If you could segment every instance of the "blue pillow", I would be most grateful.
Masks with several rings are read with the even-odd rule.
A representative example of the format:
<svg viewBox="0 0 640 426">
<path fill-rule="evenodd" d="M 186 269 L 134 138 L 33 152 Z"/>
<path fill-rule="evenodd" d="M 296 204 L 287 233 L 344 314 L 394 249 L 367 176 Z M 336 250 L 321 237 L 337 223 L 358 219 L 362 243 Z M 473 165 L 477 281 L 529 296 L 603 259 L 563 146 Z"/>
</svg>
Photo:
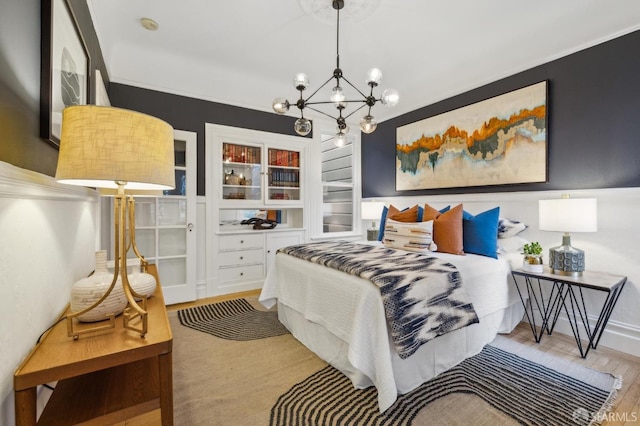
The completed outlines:
<svg viewBox="0 0 640 426">
<path fill-rule="evenodd" d="M 500 208 L 497 207 L 474 216 L 463 210 L 463 244 L 464 252 L 476 254 L 494 258 L 497 258 L 497 239 L 498 223 Z"/>
<path fill-rule="evenodd" d="M 384 206 L 382 211 L 379 228 L 378 241 L 382 241 L 383 239 L 385 226 L 386 222 L 386 218 L 389 210 L 387 206 Z"/>
</svg>

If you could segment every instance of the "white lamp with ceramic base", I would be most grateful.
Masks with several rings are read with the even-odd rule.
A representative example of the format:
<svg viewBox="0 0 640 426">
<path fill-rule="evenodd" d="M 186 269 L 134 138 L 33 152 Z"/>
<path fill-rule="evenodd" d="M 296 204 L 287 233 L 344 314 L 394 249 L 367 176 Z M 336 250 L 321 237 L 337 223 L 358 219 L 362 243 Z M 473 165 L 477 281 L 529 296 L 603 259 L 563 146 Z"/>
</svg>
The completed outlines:
<svg viewBox="0 0 640 426">
<path fill-rule="evenodd" d="M 585 268 L 585 254 L 583 250 L 571 246 L 570 232 L 597 232 L 597 200 L 593 198 L 571 198 L 567 195 L 563 195 L 560 199 L 539 200 L 539 229 L 545 231 L 553 231 L 564 232 L 561 246 L 549 249 L 549 266 L 552 273 L 560 275 L 581 276 Z"/>
<path fill-rule="evenodd" d="M 374 241 L 378 239 L 378 235 L 379 231 L 376 225 L 376 220 L 380 218 L 385 204 L 384 202 L 366 201 L 361 202 L 361 213 L 362 219 L 367 220 L 372 220 L 372 225 L 367 231 L 367 241 Z"/>
</svg>

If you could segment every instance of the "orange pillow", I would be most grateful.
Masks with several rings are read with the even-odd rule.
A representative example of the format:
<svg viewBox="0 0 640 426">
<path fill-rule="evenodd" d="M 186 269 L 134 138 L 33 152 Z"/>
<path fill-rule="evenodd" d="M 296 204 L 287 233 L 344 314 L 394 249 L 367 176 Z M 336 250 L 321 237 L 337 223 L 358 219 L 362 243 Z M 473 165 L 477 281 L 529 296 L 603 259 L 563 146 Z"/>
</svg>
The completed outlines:
<svg viewBox="0 0 640 426">
<path fill-rule="evenodd" d="M 437 251 L 459 255 L 464 254 L 463 247 L 463 205 L 461 204 L 444 213 L 442 213 L 425 203 L 423 215 L 423 221 L 434 220 L 433 233 L 433 237 L 437 247 Z"/>
<path fill-rule="evenodd" d="M 418 211 L 419 207 L 416 205 L 406 210 L 400 211 L 392 205 L 390 205 L 389 210 L 387 214 L 387 218 L 400 222 L 418 222 Z"/>
</svg>

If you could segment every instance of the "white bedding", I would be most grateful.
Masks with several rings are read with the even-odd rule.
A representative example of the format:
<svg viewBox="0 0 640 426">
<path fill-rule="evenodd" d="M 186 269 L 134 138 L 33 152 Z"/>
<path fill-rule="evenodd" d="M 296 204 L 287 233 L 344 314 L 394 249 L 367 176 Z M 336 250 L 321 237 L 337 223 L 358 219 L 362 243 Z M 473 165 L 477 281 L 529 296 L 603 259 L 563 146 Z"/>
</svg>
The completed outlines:
<svg viewBox="0 0 640 426">
<path fill-rule="evenodd" d="M 474 255 L 459 256 L 442 253 L 432 254 L 454 264 L 460 272 L 464 286 L 481 322 L 437 338 L 424 345 L 412 356 L 404 360 L 400 359 L 389 340 L 383 306 L 378 287 L 364 279 L 278 252 L 265 281 L 259 300 L 268 309 L 278 302 L 280 319 L 295 337 L 326 361 L 346 374 L 358 388 L 375 385 L 378 391 L 378 404 L 381 412 L 392 405 L 399 393 L 405 393 L 470 356 L 476 354 L 500 332 L 509 332 L 522 318 L 521 304 L 514 286 L 507 284 L 510 268 L 509 261 Z"/>
</svg>

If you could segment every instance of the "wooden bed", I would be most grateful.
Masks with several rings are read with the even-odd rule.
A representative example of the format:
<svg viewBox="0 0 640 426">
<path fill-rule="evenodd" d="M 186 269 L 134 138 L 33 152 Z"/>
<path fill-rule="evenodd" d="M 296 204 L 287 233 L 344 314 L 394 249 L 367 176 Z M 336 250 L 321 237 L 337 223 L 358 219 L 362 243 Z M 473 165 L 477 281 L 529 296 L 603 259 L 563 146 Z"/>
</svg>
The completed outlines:
<svg viewBox="0 0 640 426">
<path fill-rule="evenodd" d="M 496 259 L 470 254 L 462 256 L 436 252 L 428 254 L 453 264 L 458 270 L 464 287 L 480 322 L 447 333 L 423 344 L 409 357 L 402 359 L 398 354 L 391 339 L 379 287 L 366 279 L 279 252 L 268 274 L 259 299 L 264 306 L 271 307 L 277 303 L 279 319 L 297 339 L 324 360 L 347 375 L 358 389 L 376 385 L 380 411 L 384 411 L 393 404 L 399 394 L 406 393 L 465 359 L 476 354 L 499 333 L 509 333 L 522 318 L 523 309 L 515 287 L 510 282 L 510 264 L 508 259 L 500 257 Z"/>
</svg>

